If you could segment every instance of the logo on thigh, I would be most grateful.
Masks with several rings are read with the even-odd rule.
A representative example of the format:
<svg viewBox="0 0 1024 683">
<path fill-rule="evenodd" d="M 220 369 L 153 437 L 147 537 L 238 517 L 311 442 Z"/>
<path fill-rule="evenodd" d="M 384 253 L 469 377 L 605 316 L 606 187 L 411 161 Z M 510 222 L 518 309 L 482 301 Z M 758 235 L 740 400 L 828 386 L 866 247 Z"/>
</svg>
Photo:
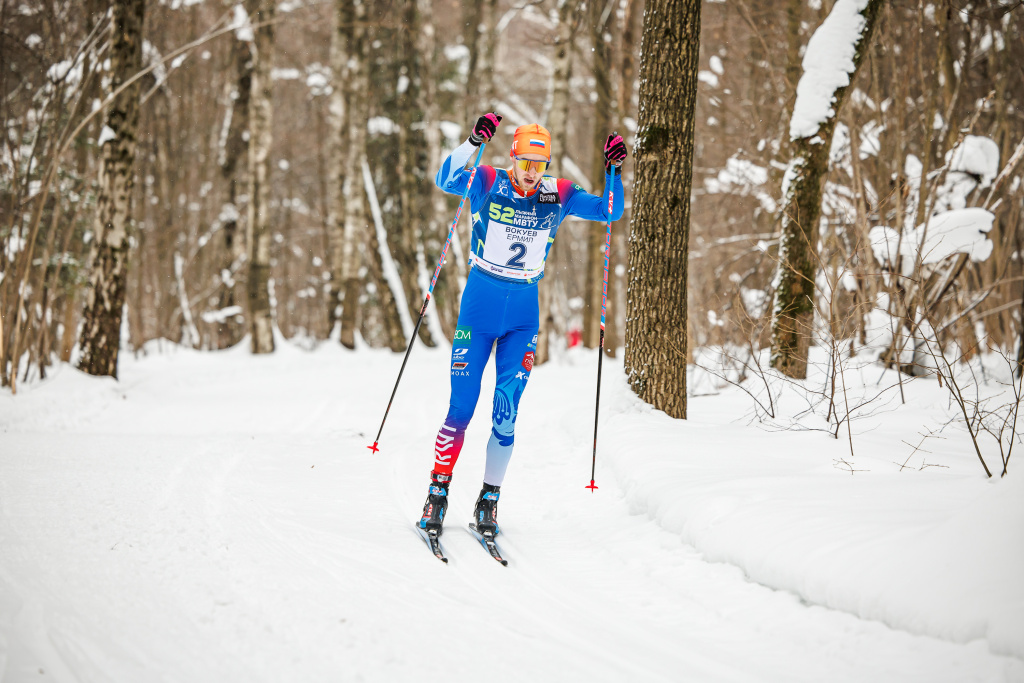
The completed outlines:
<svg viewBox="0 0 1024 683">
<path fill-rule="evenodd" d="M 534 363 L 535 357 L 535 352 L 533 351 L 526 352 L 522 361 L 522 366 L 528 371 L 532 371 Z"/>
</svg>

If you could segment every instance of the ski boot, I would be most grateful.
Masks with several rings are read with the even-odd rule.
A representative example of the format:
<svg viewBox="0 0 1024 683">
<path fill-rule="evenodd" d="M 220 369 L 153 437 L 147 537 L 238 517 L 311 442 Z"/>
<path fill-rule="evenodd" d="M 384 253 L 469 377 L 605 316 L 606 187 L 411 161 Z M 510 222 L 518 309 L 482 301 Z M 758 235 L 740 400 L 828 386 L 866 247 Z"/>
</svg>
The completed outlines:
<svg viewBox="0 0 1024 683">
<path fill-rule="evenodd" d="M 497 521 L 497 504 L 500 494 L 500 487 L 484 483 L 474 508 L 474 524 L 480 533 L 492 532 L 496 536 L 499 532 Z"/>
<path fill-rule="evenodd" d="M 431 483 L 421 518 L 419 522 L 419 527 L 427 531 L 436 530 L 439 537 L 441 535 L 444 516 L 448 505 L 448 490 L 450 483 L 451 475 L 438 474 L 431 472 Z"/>
</svg>

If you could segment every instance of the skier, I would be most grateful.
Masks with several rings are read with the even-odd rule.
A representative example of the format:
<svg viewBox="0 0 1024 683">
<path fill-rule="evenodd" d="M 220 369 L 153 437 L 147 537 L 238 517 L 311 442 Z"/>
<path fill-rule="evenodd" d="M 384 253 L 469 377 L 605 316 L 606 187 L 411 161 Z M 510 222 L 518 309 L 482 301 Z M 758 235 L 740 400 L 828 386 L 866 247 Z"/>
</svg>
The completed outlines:
<svg viewBox="0 0 1024 683">
<path fill-rule="evenodd" d="M 543 276 L 545 261 L 562 220 L 571 215 L 597 221 L 617 220 L 623 214 L 623 193 L 620 166 L 628 152 L 621 136 L 612 132 L 604 146 L 606 172 L 603 197 L 594 196 L 570 181 L 543 175 L 551 162 L 551 137 L 549 131 L 536 123 L 517 127 L 510 152 L 511 166 L 503 170 L 480 164 L 468 193 L 472 218 L 471 268 L 461 302 L 451 359 L 451 394 L 448 412 L 436 438 L 431 482 L 419 525 L 423 530 L 441 535 L 452 472 L 462 448 L 464 436 L 479 397 L 482 374 L 496 341 L 496 384 L 493 403 L 491 436 L 487 445 L 483 487 L 475 504 L 474 523 L 481 534 L 498 534 L 496 514 L 500 489 L 512 452 L 518 406 L 533 367 L 539 329 L 538 282 Z M 469 138 L 445 159 L 434 181 L 444 192 L 462 196 L 471 177 L 470 161 L 479 146 L 493 137 L 502 117 L 494 112 L 480 116 Z M 609 212 L 609 192 L 613 193 L 614 203 Z"/>
</svg>

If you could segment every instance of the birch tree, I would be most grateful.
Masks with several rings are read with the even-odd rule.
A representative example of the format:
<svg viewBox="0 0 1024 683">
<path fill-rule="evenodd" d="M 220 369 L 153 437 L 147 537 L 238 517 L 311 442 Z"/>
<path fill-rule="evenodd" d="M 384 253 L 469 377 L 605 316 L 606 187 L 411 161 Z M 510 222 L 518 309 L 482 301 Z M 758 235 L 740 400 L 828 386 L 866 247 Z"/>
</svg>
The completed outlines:
<svg viewBox="0 0 1024 683">
<path fill-rule="evenodd" d="M 544 120 L 552 137 L 553 161 L 558 169 L 568 149 L 568 127 L 570 100 L 570 82 L 572 74 L 574 52 L 573 47 L 578 19 L 579 0 L 559 0 L 557 7 L 558 22 L 555 31 L 553 67 L 548 90 Z M 557 333 L 552 307 L 552 301 L 557 280 L 559 276 L 556 268 L 550 267 L 545 286 L 539 287 L 539 330 L 535 364 L 541 364 L 547 361 L 550 355 L 550 337 Z M 552 252 L 549 258 L 551 264 L 557 263 L 558 251 L 564 248 L 557 240 L 552 246 Z"/>
<path fill-rule="evenodd" d="M 328 328 L 332 331 L 340 321 L 344 281 L 343 266 L 346 246 L 345 233 L 345 197 L 343 192 L 346 176 L 346 155 L 348 148 L 348 109 L 349 79 L 347 74 L 352 38 L 353 4 L 347 0 L 336 0 L 333 7 L 333 27 L 330 48 L 330 63 L 333 79 L 333 89 L 329 97 L 328 138 L 328 180 L 326 188 L 329 199 L 327 224 L 328 264 L 331 277 L 328 296 Z"/>
<path fill-rule="evenodd" d="M 687 271 L 695 108 L 699 66 L 700 0 L 650 0 L 645 9 L 640 71 L 640 106 L 635 157 L 636 180 L 631 227 L 626 327 L 625 366 L 630 386 L 640 398 L 676 418 L 686 418 L 687 316 Z"/>
<path fill-rule="evenodd" d="M 467 103 L 474 117 L 493 109 L 495 100 L 494 77 L 495 57 L 497 38 L 495 28 L 498 17 L 497 0 L 471 0 L 467 13 L 467 26 L 469 33 L 467 37 L 470 53 L 467 93 Z"/>
<path fill-rule="evenodd" d="M 400 224 L 392 250 L 399 269 L 408 309 L 411 316 L 418 317 L 420 305 L 425 293 L 420 286 L 426 239 L 436 240 L 434 233 L 437 226 L 425 221 L 432 207 L 427 186 L 429 179 L 428 163 L 437 163 L 436 158 L 430 158 L 426 152 L 426 130 L 437 129 L 436 122 L 425 121 L 423 90 L 426 85 L 425 72 L 432 55 L 421 50 L 432 50 L 433 40 L 429 40 L 429 46 L 424 44 L 420 5 L 430 5 L 422 0 L 404 0 L 403 21 L 405 29 L 400 34 L 402 60 L 399 73 L 398 92 L 398 185 L 400 205 Z M 435 346 L 429 325 L 420 325 L 419 338 L 428 346 Z"/>
<path fill-rule="evenodd" d="M 839 0 L 810 40 L 802 62 L 804 72 L 797 89 L 797 97 L 789 132 L 793 155 L 783 180 L 781 220 L 781 237 L 772 328 L 771 365 L 787 376 L 801 379 L 806 377 L 810 342 L 812 338 L 816 274 L 819 266 L 818 247 L 822 194 L 833 133 L 849 87 L 867 50 L 882 0 Z"/>
<path fill-rule="evenodd" d="M 595 151 L 590 173 L 593 184 L 591 191 L 599 195 L 603 192 L 605 173 L 604 158 L 601 150 L 618 117 L 616 110 L 617 99 L 613 92 L 612 74 L 615 69 L 610 31 L 612 16 L 612 2 L 598 2 L 588 3 L 588 16 L 592 54 L 591 74 L 594 79 L 594 100 L 592 120 L 592 143 Z M 588 224 L 587 249 L 587 270 L 583 326 L 583 343 L 588 348 L 597 348 L 600 341 L 600 330 L 605 254 L 606 225 L 602 223 L 592 222 Z M 614 313 L 608 318 L 607 327 L 614 328 Z M 613 354 L 614 342 L 605 347 Z M 612 329 L 607 329 L 606 337 L 613 336 Z"/>
<path fill-rule="evenodd" d="M 140 85 L 137 81 L 110 102 L 99 142 L 102 155 L 96 217 L 93 223 L 93 240 L 90 257 L 91 279 L 84 312 L 80 343 L 81 357 L 78 368 L 90 374 L 116 377 L 122 317 L 125 299 L 129 255 L 134 231 L 131 213 Z M 115 0 L 111 7 L 110 92 L 114 91 L 139 71 L 142 61 L 142 32 L 146 0 Z"/>
<path fill-rule="evenodd" d="M 247 230 L 248 264 L 247 294 L 252 353 L 257 354 L 274 352 L 273 325 L 270 292 L 270 251 L 271 245 L 269 199 L 270 195 L 269 178 L 270 170 L 269 157 L 272 140 L 273 86 L 271 75 L 273 63 L 274 31 L 274 0 L 248 0 L 250 18 L 255 26 L 253 47 L 254 57 L 251 87 L 251 103 L 249 127 L 249 200 Z"/>
<path fill-rule="evenodd" d="M 238 186 L 248 186 L 248 164 L 244 165 L 245 172 L 239 180 L 239 163 L 248 148 L 243 135 L 249 128 L 249 116 L 254 60 L 248 29 L 237 31 L 231 47 L 236 77 L 225 84 L 226 106 L 219 161 L 222 175 L 228 186 L 228 198 L 221 212 L 225 253 L 220 275 L 221 287 L 218 296 L 219 319 L 218 324 L 218 345 L 222 348 L 234 345 L 240 340 L 243 333 L 241 326 L 233 321 L 241 316 L 226 314 L 242 304 L 234 278 L 246 258 L 245 242 L 239 232 Z"/>
</svg>

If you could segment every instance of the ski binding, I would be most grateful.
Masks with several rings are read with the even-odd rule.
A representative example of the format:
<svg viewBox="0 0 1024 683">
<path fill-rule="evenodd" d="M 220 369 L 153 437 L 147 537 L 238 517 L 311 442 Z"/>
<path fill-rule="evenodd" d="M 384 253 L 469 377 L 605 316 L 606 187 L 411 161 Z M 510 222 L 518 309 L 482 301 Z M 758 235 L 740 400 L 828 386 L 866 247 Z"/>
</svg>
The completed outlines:
<svg viewBox="0 0 1024 683">
<path fill-rule="evenodd" d="M 496 561 L 500 562 L 504 566 L 508 566 L 508 561 L 501 557 L 500 550 L 496 544 L 494 533 L 490 531 L 480 532 L 474 523 L 469 523 L 469 529 L 480 543 Z"/>
<path fill-rule="evenodd" d="M 437 530 L 425 530 L 416 524 L 416 530 L 435 556 L 447 565 L 448 559 L 445 555 L 439 541 L 439 535 Z"/>
</svg>

